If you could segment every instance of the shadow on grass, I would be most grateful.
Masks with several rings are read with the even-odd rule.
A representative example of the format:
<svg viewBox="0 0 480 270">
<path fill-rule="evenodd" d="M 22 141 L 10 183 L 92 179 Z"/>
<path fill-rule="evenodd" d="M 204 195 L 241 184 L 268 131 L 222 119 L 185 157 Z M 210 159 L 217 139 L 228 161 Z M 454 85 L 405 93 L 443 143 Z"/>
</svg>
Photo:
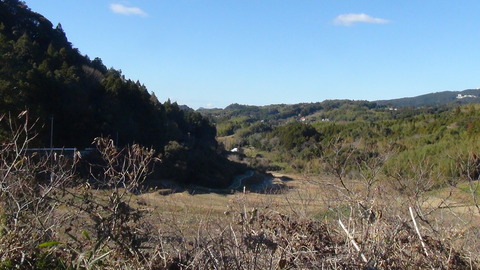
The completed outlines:
<svg viewBox="0 0 480 270">
<path fill-rule="evenodd" d="M 160 195 L 166 196 L 171 194 L 187 192 L 191 195 L 208 194 L 213 193 L 226 195 L 233 194 L 237 192 L 244 192 L 264 194 L 281 194 L 291 189 L 285 183 L 293 180 L 294 179 L 286 176 L 278 177 L 274 177 L 273 175 L 259 172 L 249 171 L 234 187 L 224 188 L 211 188 L 194 185 L 181 185 L 172 180 L 152 180 L 142 186 L 142 190 L 146 192 L 156 191 Z"/>
</svg>

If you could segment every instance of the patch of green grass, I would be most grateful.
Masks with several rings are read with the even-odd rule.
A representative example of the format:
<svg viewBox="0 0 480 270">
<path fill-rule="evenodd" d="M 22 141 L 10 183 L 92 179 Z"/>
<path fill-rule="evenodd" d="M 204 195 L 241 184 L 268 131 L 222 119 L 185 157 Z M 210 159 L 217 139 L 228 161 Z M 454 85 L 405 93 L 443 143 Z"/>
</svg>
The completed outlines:
<svg viewBox="0 0 480 270">
<path fill-rule="evenodd" d="M 340 206 L 333 208 L 329 208 L 328 210 L 320 212 L 314 216 L 314 218 L 321 221 L 334 220 L 347 216 L 347 217 L 350 216 L 352 208 L 350 206 L 346 205 L 340 205 Z"/>
<path fill-rule="evenodd" d="M 473 190 L 473 194 L 474 193 L 476 198 L 479 199 L 480 197 L 480 181 L 475 181 L 471 182 L 468 182 L 459 184 L 457 187 L 461 190 L 469 194 L 471 194 Z"/>
</svg>

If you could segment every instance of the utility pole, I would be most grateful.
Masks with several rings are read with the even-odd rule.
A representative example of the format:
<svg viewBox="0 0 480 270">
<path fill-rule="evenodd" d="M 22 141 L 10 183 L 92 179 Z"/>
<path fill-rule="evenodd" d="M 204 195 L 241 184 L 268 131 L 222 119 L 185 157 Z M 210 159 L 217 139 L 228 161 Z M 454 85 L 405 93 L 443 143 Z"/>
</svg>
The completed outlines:
<svg viewBox="0 0 480 270">
<path fill-rule="evenodd" d="M 53 181 L 54 177 L 53 166 L 54 159 L 53 161 L 53 131 L 54 117 L 52 113 L 50 116 L 50 125 L 51 123 L 50 132 L 50 162 L 51 170 L 50 177 L 50 181 Z"/>
<path fill-rule="evenodd" d="M 53 114 L 51 115 L 50 116 L 51 123 L 50 136 L 50 151 L 52 154 L 53 150 L 53 130 L 54 118 Z"/>
</svg>

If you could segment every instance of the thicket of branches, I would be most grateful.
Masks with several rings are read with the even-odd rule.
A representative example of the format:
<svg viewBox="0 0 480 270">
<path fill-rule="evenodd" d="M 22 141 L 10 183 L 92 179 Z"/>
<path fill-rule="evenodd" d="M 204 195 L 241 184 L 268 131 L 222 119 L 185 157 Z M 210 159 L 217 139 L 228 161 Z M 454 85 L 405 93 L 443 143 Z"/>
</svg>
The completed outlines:
<svg viewBox="0 0 480 270">
<path fill-rule="evenodd" d="M 333 145 L 327 162 L 333 177 L 330 182 L 323 183 L 331 192 L 323 200 L 330 210 L 331 218 L 321 222 L 306 215 L 281 213 L 250 204 L 244 194 L 237 195 L 231 213 L 223 219 L 205 218 L 197 222 L 195 235 L 179 229 L 180 220 L 139 208 L 132 202 L 156 159 L 153 151 L 137 145 L 117 149 L 111 139 L 97 138 L 94 143 L 103 160 L 93 166 L 88 181 L 79 179 L 75 172 L 78 156 L 68 158 L 60 154 L 42 155 L 25 152 L 32 138 L 28 114 L 22 112 L 17 118 L 3 117 L 1 123 L 9 128 L 8 139 L 2 142 L 0 152 L 0 269 L 283 269 L 397 269 L 420 268 L 447 269 L 479 269 L 478 245 L 459 244 L 458 239 L 478 239 L 478 230 L 468 224 L 470 231 L 446 230 L 439 218 L 422 201 L 429 187 L 415 185 L 430 178 L 428 163 L 416 164 L 417 175 L 404 175 L 399 172 L 391 172 L 395 179 L 388 190 L 378 185 L 378 170 L 389 157 L 380 155 L 366 163 L 361 159 L 354 160 L 360 169 L 359 183 L 345 181 L 352 149 L 339 142 Z M 471 162 L 463 165 L 466 171 L 473 170 Z M 160 229 L 155 220 L 163 223 Z"/>
</svg>

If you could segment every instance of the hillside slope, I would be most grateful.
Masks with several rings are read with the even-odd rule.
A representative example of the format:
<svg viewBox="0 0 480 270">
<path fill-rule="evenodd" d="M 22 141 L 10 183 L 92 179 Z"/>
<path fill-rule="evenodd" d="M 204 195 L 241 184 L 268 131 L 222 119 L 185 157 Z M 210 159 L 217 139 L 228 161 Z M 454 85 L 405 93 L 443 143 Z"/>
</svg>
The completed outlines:
<svg viewBox="0 0 480 270">
<path fill-rule="evenodd" d="M 480 102 L 480 89 L 467 89 L 469 90 L 457 91 L 447 91 L 432 93 L 427 94 L 414 97 L 409 97 L 396 99 L 386 100 L 379 100 L 374 102 L 380 105 L 388 105 L 398 107 L 421 107 L 434 106 L 445 105 L 454 103 L 459 104 L 463 104 L 476 103 Z"/>
<path fill-rule="evenodd" d="M 164 162 L 161 167 L 163 177 L 173 178 L 183 182 L 192 182 L 199 184 L 227 186 L 235 171 L 229 167 L 227 160 L 217 154 L 216 130 L 212 124 L 198 113 L 190 110 L 183 110 L 175 103 L 168 101 L 160 104 L 154 94 L 150 94 L 144 85 L 126 78 L 121 71 L 113 68 L 107 69 L 100 58 L 91 59 L 81 54 L 68 40 L 60 24 L 54 27 L 50 21 L 40 14 L 32 11 L 20 0 L 0 0 L 0 115 L 9 114 L 15 115 L 24 110 L 28 110 L 30 119 L 39 119 L 33 131 L 39 135 L 31 147 L 49 147 L 51 135 L 55 147 L 90 147 L 94 138 L 100 136 L 113 138 L 118 147 L 136 143 L 155 148 Z M 52 122 L 54 130 L 52 135 L 50 129 Z M 201 163 L 201 159 L 210 161 Z"/>
</svg>

